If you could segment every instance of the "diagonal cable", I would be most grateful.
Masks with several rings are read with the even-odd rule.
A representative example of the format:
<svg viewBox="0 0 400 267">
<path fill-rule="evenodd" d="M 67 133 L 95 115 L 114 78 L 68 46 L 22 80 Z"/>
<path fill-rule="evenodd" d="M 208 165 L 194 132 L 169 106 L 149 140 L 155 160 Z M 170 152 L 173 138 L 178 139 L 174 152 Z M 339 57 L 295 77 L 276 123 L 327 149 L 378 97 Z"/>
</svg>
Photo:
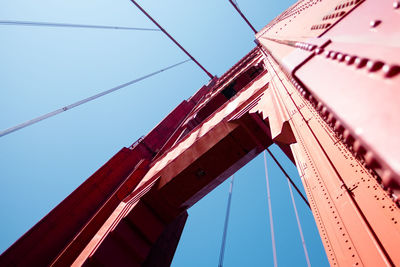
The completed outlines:
<svg viewBox="0 0 400 267">
<path fill-rule="evenodd" d="M 156 25 L 164 34 L 182 50 L 189 58 L 193 60 L 194 64 L 195 63 L 212 79 L 215 77 L 203 67 L 187 50 L 183 48 L 183 46 L 170 35 L 158 22 L 137 3 L 138 2 L 134 0 L 130 0 L 138 9 Z"/>
<path fill-rule="evenodd" d="M 283 168 L 281 164 L 280 164 L 276 158 L 268 148 L 266 149 L 269 154 L 275 162 L 280 169 L 284 174 L 288 180 L 293 186 L 299 195 L 303 200 L 306 205 L 311 209 L 310 205 L 306 198 L 299 189 L 293 181 L 288 174 Z"/>
<path fill-rule="evenodd" d="M 171 69 L 192 60 L 188 59 L 172 65 L 154 72 L 128 82 L 112 88 L 97 94 L 76 102 L 53 111 L 35 118 L 15 126 L 2 131 L 0 131 L 0 137 L 4 136 L 11 133 L 49 118 L 66 111 L 96 99 L 108 94 L 138 82 L 165 71 Z"/>
<path fill-rule="evenodd" d="M 80 28 L 99 29 L 120 30 L 124 30 L 145 31 L 160 31 L 159 29 L 153 28 L 145 28 L 133 27 L 115 26 L 93 25 L 76 24 L 62 23 L 41 22 L 25 21 L 4 20 L 0 20 L 0 25 L 4 25 L 25 26 L 29 26 L 50 27 L 54 27 L 75 28 Z"/>
<path fill-rule="evenodd" d="M 233 4 L 240 10 L 240 8 L 236 0 L 232 0 Z"/>
<path fill-rule="evenodd" d="M 243 19 L 251 29 L 256 35 L 257 31 L 254 27 L 242 12 L 239 8 L 237 2 L 233 0 L 229 0 L 229 1 L 231 4 L 235 9 L 238 13 Z"/>
</svg>

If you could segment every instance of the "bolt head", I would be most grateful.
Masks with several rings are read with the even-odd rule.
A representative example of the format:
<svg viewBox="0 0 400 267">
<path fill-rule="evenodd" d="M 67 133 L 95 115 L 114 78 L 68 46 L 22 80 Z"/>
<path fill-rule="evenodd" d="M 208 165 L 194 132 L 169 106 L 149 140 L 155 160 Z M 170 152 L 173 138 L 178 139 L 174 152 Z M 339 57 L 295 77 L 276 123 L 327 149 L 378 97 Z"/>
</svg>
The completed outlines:
<svg viewBox="0 0 400 267">
<path fill-rule="evenodd" d="M 379 61 L 375 61 L 369 60 L 367 63 L 367 68 L 370 72 L 374 72 L 382 68 L 384 64 L 383 62 Z"/>
<path fill-rule="evenodd" d="M 345 62 L 349 65 L 353 64 L 356 58 L 356 56 L 352 56 L 349 55 L 345 56 Z"/>
<path fill-rule="evenodd" d="M 357 57 L 354 62 L 357 68 L 362 68 L 367 64 L 368 60 L 369 59 Z"/>
<path fill-rule="evenodd" d="M 391 65 L 385 64 L 382 69 L 385 75 L 385 77 L 390 78 L 399 74 L 400 72 L 400 66 L 396 65 Z"/>
<path fill-rule="evenodd" d="M 338 53 L 337 56 L 337 60 L 341 62 L 344 61 L 345 57 L 345 55 L 340 53 Z"/>
<path fill-rule="evenodd" d="M 381 24 L 382 21 L 380 20 L 373 20 L 371 21 L 370 22 L 370 27 L 373 28 L 377 27 L 380 23 Z"/>
</svg>

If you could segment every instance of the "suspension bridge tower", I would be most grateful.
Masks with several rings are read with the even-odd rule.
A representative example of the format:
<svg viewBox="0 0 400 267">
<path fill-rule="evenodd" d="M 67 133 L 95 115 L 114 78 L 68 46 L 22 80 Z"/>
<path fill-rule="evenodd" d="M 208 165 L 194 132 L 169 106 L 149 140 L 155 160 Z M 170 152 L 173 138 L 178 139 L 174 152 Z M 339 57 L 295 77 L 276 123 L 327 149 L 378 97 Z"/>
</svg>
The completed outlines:
<svg viewBox="0 0 400 267">
<path fill-rule="evenodd" d="M 46 216 L 1 255 L 0 266 L 86 265 L 107 266 L 166 266 L 170 264 L 187 218 L 187 210 L 203 197 L 251 160 L 273 144 L 278 145 L 297 167 L 329 261 L 332 266 L 389 266 L 400 265 L 400 213 L 398 196 L 400 192 L 400 119 L 399 90 L 400 82 L 400 42 L 399 38 L 400 6 L 399 1 L 357 0 L 302 0 L 293 5 L 255 34 L 255 47 L 221 77 L 214 77 L 191 97 L 183 101 L 151 131 L 130 146 L 123 148 Z"/>
</svg>

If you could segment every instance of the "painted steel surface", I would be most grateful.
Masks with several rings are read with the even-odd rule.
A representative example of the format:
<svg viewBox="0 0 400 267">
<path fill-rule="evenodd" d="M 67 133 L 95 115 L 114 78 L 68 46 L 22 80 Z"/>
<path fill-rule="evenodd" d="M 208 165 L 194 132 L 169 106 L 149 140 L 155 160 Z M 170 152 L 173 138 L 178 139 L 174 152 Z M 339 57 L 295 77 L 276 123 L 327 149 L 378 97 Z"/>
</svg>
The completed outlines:
<svg viewBox="0 0 400 267">
<path fill-rule="evenodd" d="M 277 144 L 297 166 L 331 266 L 375 266 L 400 265 L 400 216 L 398 195 L 400 186 L 399 171 L 399 95 L 396 91 L 400 84 L 400 43 L 398 25 L 400 6 L 386 1 L 368 0 L 364 1 L 308 0 L 297 2 L 256 34 L 257 47 L 251 51 L 220 78 L 215 77 L 190 98 L 184 101 L 148 134 L 129 147 L 123 149 L 11 247 L 1 255 L 0 265 L 60 265 L 151 266 L 155 264 L 166 266 L 170 264 L 187 216 L 186 210 L 244 165 L 273 143 Z"/>
<path fill-rule="evenodd" d="M 267 68 L 274 77 L 271 83 L 273 89 L 277 91 L 290 117 L 290 125 L 296 140 L 291 146 L 305 188 L 331 265 L 350 265 L 377 266 L 398 265 L 400 261 L 398 250 L 400 239 L 398 197 L 400 185 L 399 156 L 400 142 L 398 136 L 400 121 L 397 115 L 399 111 L 399 95 L 397 91 L 400 84 L 400 51 L 398 3 L 389 1 L 311 1 L 298 2 L 257 34 L 257 42 L 264 51 L 268 62 Z"/>
</svg>

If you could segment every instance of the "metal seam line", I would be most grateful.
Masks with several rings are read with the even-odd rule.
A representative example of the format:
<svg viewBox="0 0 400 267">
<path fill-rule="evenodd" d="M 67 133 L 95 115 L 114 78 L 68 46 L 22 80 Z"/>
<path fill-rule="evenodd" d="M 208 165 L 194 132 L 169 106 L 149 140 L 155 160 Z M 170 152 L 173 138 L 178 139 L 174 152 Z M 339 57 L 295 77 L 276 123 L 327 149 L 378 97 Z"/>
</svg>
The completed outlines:
<svg viewBox="0 0 400 267">
<path fill-rule="evenodd" d="M 41 121 L 78 106 L 91 101 L 115 91 L 123 88 L 140 81 L 150 77 L 177 66 L 187 62 L 192 59 L 188 59 L 172 65 L 141 77 L 107 90 L 97 94 L 61 108 L 35 118 L 20 124 L 2 131 L 0 131 L 0 137 L 4 136 L 11 133 Z"/>
<path fill-rule="evenodd" d="M 272 243 L 273 255 L 274 267 L 278 267 L 276 251 L 275 239 L 273 222 L 272 211 L 271 199 L 269 183 L 268 172 L 267 168 L 266 155 L 265 150 L 263 154 L 264 156 L 264 161 L 265 173 L 266 181 L 267 193 L 269 216 L 270 221 L 271 239 Z"/>
<path fill-rule="evenodd" d="M 26 26 L 31 26 L 52 27 L 57 27 L 76 28 L 80 28 L 101 29 L 126 30 L 147 31 L 160 31 L 159 29 L 151 28 L 126 27 L 122 26 L 115 26 L 93 25 L 76 24 L 62 23 L 40 22 L 24 21 L 2 20 L 0 20 L 0 25 Z"/>
<path fill-rule="evenodd" d="M 136 1 L 132 0 L 130 1 L 145 15 L 170 39 L 172 41 L 188 56 L 212 79 L 214 78 L 214 76 L 208 72 L 205 68 L 182 47 L 167 31 L 150 16 Z"/>
<path fill-rule="evenodd" d="M 220 253 L 219 262 L 218 266 L 221 267 L 223 266 L 224 255 L 225 251 L 226 240 L 228 225 L 229 218 L 230 212 L 231 203 L 233 186 L 234 180 L 234 175 L 232 175 L 231 182 L 230 181 L 229 195 L 228 200 L 226 213 L 224 227 L 222 241 Z"/>
<path fill-rule="evenodd" d="M 278 166 L 284 174 L 288 180 L 293 186 L 296 190 L 297 192 L 301 197 L 307 206 L 311 209 L 309 203 L 305 197 L 293 181 L 287 173 L 283 168 L 281 164 L 279 163 L 275 157 L 268 148 L 266 149 L 269 154 L 273 159 Z"/>
<path fill-rule="evenodd" d="M 287 181 L 291 198 L 295 214 L 299 231 L 300 236 L 301 238 L 302 244 L 304 251 L 305 257 L 307 262 L 307 266 L 310 267 L 312 267 L 311 266 L 307 250 L 305 240 L 304 238 L 302 229 L 297 209 L 290 182 L 289 183 L 289 180 Z"/>
</svg>

